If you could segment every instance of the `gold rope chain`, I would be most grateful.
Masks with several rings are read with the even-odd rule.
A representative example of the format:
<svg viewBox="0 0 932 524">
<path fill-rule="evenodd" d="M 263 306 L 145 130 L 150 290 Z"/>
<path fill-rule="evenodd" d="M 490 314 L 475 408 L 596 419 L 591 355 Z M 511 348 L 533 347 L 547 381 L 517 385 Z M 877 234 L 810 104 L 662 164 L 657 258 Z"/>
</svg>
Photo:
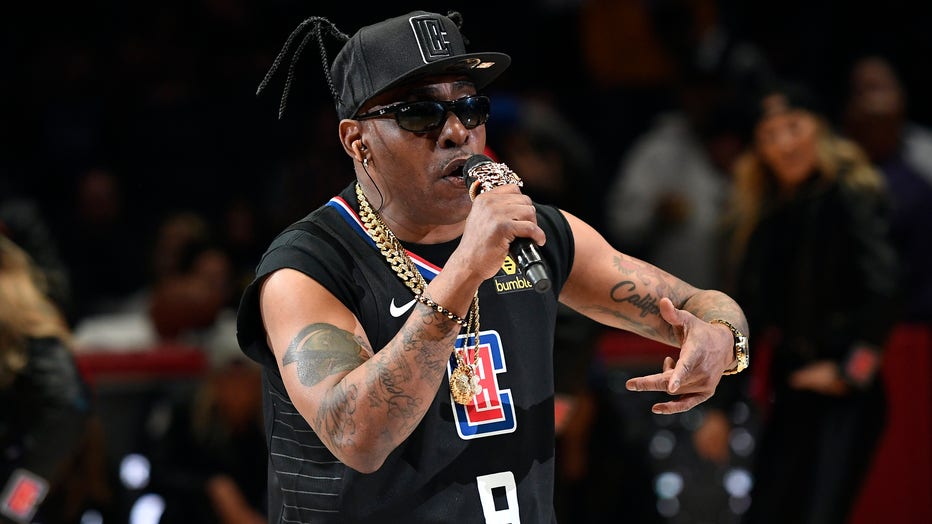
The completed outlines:
<svg viewBox="0 0 932 524">
<path fill-rule="evenodd" d="M 372 208 L 357 182 L 355 190 L 360 210 L 360 218 L 364 225 L 367 233 L 396 274 L 421 303 L 434 302 L 422 296 L 428 284 L 409 256 L 401 243 L 381 218 Z M 465 324 L 466 334 L 462 350 L 454 349 L 458 367 L 451 373 L 450 386 L 453 399 L 460 404 L 467 405 L 473 402 L 474 397 L 482 391 L 477 372 L 480 361 L 478 356 L 479 336 L 479 305 L 477 292 L 471 303 Z M 468 344 L 471 337 L 473 341 L 473 354 L 475 362 L 470 365 L 466 360 L 466 354 L 469 350 Z M 434 307 L 426 304 L 452 320 L 456 320 L 455 315 L 438 305 Z"/>
</svg>

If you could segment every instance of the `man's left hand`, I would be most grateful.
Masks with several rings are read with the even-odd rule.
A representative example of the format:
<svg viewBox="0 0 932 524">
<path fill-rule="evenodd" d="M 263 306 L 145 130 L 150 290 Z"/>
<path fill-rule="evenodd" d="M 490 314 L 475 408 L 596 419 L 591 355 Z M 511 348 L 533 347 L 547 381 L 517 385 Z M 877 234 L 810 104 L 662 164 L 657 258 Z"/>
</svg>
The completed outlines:
<svg viewBox="0 0 932 524">
<path fill-rule="evenodd" d="M 662 373 L 627 380 L 626 387 L 632 391 L 663 391 L 676 396 L 674 400 L 656 404 L 652 408 L 652 412 L 660 414 L 672 414 L 689 410 L 712 396 L 725 370 L 734 364 L 734 336 L 726 326 L 705 322 L 687 311 L 675 308 L 672 302 L 666 297 L 659 302 L 661 317 L 672 326 L 681 343 L 681 348 L 678 361 L 666 356 Z"/>
</svg>

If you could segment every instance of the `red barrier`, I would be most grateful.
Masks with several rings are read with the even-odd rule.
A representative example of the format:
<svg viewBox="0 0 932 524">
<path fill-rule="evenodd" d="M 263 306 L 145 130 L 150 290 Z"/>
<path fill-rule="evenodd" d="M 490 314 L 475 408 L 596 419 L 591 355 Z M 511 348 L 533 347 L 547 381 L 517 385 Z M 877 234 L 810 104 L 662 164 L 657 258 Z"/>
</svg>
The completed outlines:
<svg viewBox="0 0 932 524">
<path fill-rule="evenodd" d="M 199 348 L 172 344 L 165 344 L 146 349 L 123 352 L 117 352 L 110 350 L 101 350 L 83 349 L 75 354 L 78 370 L 91 385 L 102 381 L 128 381 L 144 379 L 162 379 L 199 377 L 207 371 L 208 365 L 205 351 Z"/>
<path fill-rule="evenodd" d="M 901 325 L 894 330 L 886 348 L 882 371 L 886 384 L 888 399 L 888 416 L 887 425 L 862 493 L 854 509 L 850 524 L 871 524 L 881 522 L 912 523 L 932 523 L 932 330 L 928 326 Z"/>
</svg>

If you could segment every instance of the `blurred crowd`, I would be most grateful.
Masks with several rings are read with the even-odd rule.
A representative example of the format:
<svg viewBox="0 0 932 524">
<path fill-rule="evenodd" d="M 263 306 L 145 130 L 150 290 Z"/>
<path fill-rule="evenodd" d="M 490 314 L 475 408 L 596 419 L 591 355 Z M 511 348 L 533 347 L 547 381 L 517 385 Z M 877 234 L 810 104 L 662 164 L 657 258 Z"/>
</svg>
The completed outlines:
<svg viewBox="0 0 932 524">
<path fill-rule="evenodd" d="M 278 122 L 275 97 L 255 97 L 255 90 L 288 29 L 305 16 L 326 15 L 346 32 L 401 11 L 398 3 L 367 7 L 290 1 L 177 0 L 154 3 L 93 2 L 58 6 L 20 5 L 1 21 L 0 49 L 8 79 L 0 85 L 0 275 L 22 272 L 16 285 L 0 282 L 0 387 L 12 403 L 50 401 L 0 417 L 3 497 L 24 468 L 39 475 L 35 496 L 57 502 L 36 513 L 37 522 L 78 522 L 81 513 L 93 509 L 103 522 L 125 520 L 103 450 L 106 435 L 94 405 L 95 394 L 70 357 L 87 352 L 132 352 L 175 343 L 203 351 L 208 365 L 193 388 L 147 403 L 145 442 L 154 487 L 165 499 L 161 522 L 262 522 L 265 469 L 257 368 L 238 352 L 233 325 L 239 297 L 272 236 L 348 185 L 353 172 L 335 137 L 337 121 L 317 62 L 300 63 L 287 117 Z M 886 334 L 898 322 L 932 325 L 932 101 L 921 97 L 932 85 L 926 66 L 932 7 L 892 1 L 881 7 L 846 3 L 843 25 L 836 5 L 799 0 L 759 7 L 726 0 L 539 0 L 514 6 L 478 1 L 465 5 L 411 5 L 415 8 L 460 10 L 473 49 L 507 51 L 515 64 L 493 87 L 488 148 L 526 181 L 526 191 L 539 201 L 556 204 L 594 224 L 622 251 L 645 259 L 700 287 L 726 289 L 748 310 L 752 334 L 771 348 L 770 395 L 765 402 L 775 424 L 762 442 L 778 458 L 814 434 L 795 435 L 784 411 L 809 406 L 872 414 L 846 423 L 845 434 L 861 435 L 850 451 L 868 458 L 883 424 L 882 387 L 875 381 Z M 625 436 L 625 422 L 613 422 L 607 371 L 597 356 L 598 329 L 567 310 L 556 336 L 557 388 L 568 414 L 558 420 L 559 509 L 566 522 L 597 522 L 621 511 L 604 484 L 622 469 L 644 471 L 642 460 L 599 439 L 599 431 Z M 704 461 L 727 461 L 729 412 L 762 385 L 734 379 L 709 404 L 703 423 L 694 424 L 696 449 Z M 819 494 L 838 503 L 812 522 L 842 522 L 866 467 L 839 458 L 823 467 L 855 479 L 844 491 Z M 633 522 L 660 521 L 651 494 L 650 478 L 625 490 L 648 495 L 624 507 Z M 798 493 L 776 481 L 764 484 L 779 500 L 760 498 L 762 511 Z M 68 443 L 54 438 L 59 455 L 29 462 L 52 433 L 73 436 Z M 796 478 L 810 474 L 770 464 L 758 478 Z M 80 491 L 64 489 L 76 475 L 88 480 Z M 874 330 L 855 336 L 867 317 L 877 321 Z M 824 360 L 839 363 L 829 371 L 814 365 Z M 823 343 L 834 348 L 825 354 L 811 348 Z M 858 300 L 875 308 L 847 308 Z"/>
</svg>

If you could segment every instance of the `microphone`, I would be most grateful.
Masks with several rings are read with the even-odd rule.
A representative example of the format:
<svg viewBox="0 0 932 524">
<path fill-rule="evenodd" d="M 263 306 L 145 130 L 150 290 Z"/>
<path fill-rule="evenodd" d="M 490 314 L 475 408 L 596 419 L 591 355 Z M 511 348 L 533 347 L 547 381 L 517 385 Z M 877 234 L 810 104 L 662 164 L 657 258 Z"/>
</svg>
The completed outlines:
<svg viewBox="0 0 932 524">
<path fill-rule="evenodd" d="M 501 185 L 512 184 L 522 187 L 523 183 L 520 178 L 503 163 L 496 163 L 488 156 L 481 154 L 475 154 L 468 158 L 463 167 L 463 175 L 470 198 L 474 200 L 481 193 Z M 539 293 L 550 291 L 551 282 L 545 265 L 536 246 L 527 238 L 517 238 L 511 243 L 509 251 L 511 255 L 524 275 L 532 285 L 533 289 Z"/>
</svg>

